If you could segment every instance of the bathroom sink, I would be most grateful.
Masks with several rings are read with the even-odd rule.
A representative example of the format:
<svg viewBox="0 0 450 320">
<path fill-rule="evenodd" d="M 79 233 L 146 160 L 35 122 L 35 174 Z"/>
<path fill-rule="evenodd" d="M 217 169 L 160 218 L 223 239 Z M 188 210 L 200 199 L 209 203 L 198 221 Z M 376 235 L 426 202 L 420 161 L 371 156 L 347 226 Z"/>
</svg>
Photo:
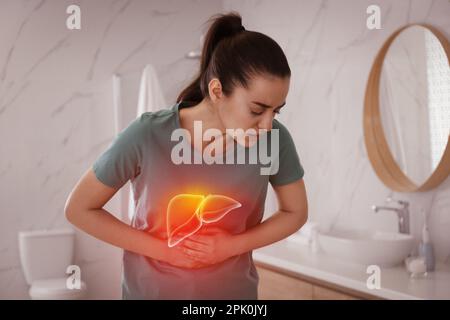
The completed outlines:
<svg viewBox="0 0 450 320">
<path fill-rule="evenodd" d="M 326 232 L 322 231 L 318 231 L 317 237 L 318 245 L 323 252 L 329 255 L 345 261 L 349 261 L 366 265 L 377 265 L 381 267 L 392 267 L 401 264 L 404 260 L 412 251 L 414 244 L 414 238 L 408 234 L 367 230 L 334 229 Z"/>
</svg>

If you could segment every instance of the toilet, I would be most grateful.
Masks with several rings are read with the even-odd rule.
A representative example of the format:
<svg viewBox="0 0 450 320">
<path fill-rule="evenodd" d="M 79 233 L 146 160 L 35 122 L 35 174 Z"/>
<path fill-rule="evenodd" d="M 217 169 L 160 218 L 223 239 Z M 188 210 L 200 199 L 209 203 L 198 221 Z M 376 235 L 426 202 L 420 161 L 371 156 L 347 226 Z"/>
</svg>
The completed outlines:
<svg viewBox="0 0 450 320">
<path fill-rule="evenodd" d="M 36 300 L 70 300 L 85 299 L 86 293 L 86 285 L 82 280 L 79 288 L 68 288 L 67 284 L 67 280 L 72 274 L 66 274 L 67 268 L 73 264 L 75 233 L 72 229 L 56 229 L 52 230 L 21 231 L 18 235 L 19 243 L 20 259 L 22 268 L 26 281 L 30 285 L 29 294 L 31 299 Z"/>
</svg>

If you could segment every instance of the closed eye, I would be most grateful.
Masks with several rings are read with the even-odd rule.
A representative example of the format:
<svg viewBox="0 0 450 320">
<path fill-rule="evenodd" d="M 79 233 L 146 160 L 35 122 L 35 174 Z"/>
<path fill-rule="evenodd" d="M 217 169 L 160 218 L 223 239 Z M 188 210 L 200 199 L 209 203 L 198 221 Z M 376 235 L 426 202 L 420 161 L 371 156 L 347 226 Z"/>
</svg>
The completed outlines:
<svg viewBox="0 0 450 320">
<path fill-rule="evenodd" d="M 252 111 L 251 112 L 252 114 L 256 116 L 259 115 L 263 114 L 263 112 L 258 112 L 260 113 Z M 275 110 L 274 113 L 279 114 L 281 113 L 281 110 L 279 109 L 277 110 Z"/>
</svg>

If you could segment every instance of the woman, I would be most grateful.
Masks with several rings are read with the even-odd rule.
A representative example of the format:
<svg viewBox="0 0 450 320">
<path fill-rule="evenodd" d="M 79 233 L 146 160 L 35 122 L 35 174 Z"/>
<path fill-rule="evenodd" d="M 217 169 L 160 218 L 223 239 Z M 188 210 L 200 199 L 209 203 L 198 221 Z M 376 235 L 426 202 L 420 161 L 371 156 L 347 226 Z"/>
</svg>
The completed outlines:
<svg viewBox="0 0 450 320">
<path fill-rule="evenodd" d="M 199 74 L 193 82 L 181 92 L 174 106 L 155 112 L 148 112 L 139 117 L 117 136 L 115 140 L 83 176 L 70 194 L 65 207 L 66 217 L 72 224 L 99 239 L 124 249 L 122 286 L 124 299 L 257 299 L 258 275 L 252 259 L 252 250 L 274 243 L 297 231 L 307 220 L 307 200 L 303 177 L 304 172 L 292 139 L 286 127 L 274 118 L 283 106 L 289 89 L 290 71 L 286 57 L 277 43 L 262 33 L 244 30 L 239 13 L 232 13 L 214 16 L 204 42 Z M 278 169 L 269 174 L 261 174 L 261 164 L 233 163 L 173 163 L 173 151 L 177 143 L 170 137 L 176 129 L 184 129 L 187 133 L 189 150 L 197 155 L 212 142 L 228 142 L 227 129 L 250 129 L 270 135 L 278 129 Z M 175 245 L 168 245 L 170 219 L 177 219 L 183 210 L 198 213 L 199 201 L 188 210 L 189 202 L 184 198 L 183 206 L 169 212 L 169 202 L 178 195 L 197 195 L 201 201 L 202 196 L 218 195 L 240 205 L 212 223 L 201 223 L 200 218 L 193 219 L 197 227 L 186 224 L 184 238 Z M 135 197 L 135 213 L 130 226 L 117 219 L 103 208 L 107 201 L 130 179 Z M 269 181 L 277 194 L 279 210 L 262 223 L 266 194 Z M 248 151 L 255 146 L 249 142 L 250 135 L 244 134 L 244 140 L 231 137 L 238 142 L 233 150 L 227 143 L 225 152 L 215 155 L 228 156 L 230 151 Z M 194 121 L 201 121 L 202 130 L 215 129 L 221 133 L 205 143 L 203 137 L 195 134 Z M 217 201 L 209 202 L 209 209 L 213 211 Z"/>
</svg>

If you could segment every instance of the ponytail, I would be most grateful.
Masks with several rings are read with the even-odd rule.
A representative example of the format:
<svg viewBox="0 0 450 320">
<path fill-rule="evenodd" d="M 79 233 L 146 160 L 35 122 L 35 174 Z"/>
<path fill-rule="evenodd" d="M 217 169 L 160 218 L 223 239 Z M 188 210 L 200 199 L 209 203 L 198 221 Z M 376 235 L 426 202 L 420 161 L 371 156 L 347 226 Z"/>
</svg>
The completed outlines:
<svg viewBox="0 0 450 320">
<path fill-rule="evenodd" d="M 211 79 L 216 78 L 220 80 L 225 97 L 231 95 L 235 86 L 240 85 L 247 89 L 252 76 L 265 74 L 277 76 L 282 78 L 290 76 L 291 72 L 286 58 L 280 46 L 271 38 L 261 33 L 247 30 L 243 27 L 241 16 L 236 11 L 231 13 L 214 15 L 208 20 L 211 24 L 204 39 L 199 70 L 194 80 L 178 95 L 177 102 L 186 101 L 196 104 L 201 102 L 205 98 L 209 98 L 208 85 Z"/>
</svg>

